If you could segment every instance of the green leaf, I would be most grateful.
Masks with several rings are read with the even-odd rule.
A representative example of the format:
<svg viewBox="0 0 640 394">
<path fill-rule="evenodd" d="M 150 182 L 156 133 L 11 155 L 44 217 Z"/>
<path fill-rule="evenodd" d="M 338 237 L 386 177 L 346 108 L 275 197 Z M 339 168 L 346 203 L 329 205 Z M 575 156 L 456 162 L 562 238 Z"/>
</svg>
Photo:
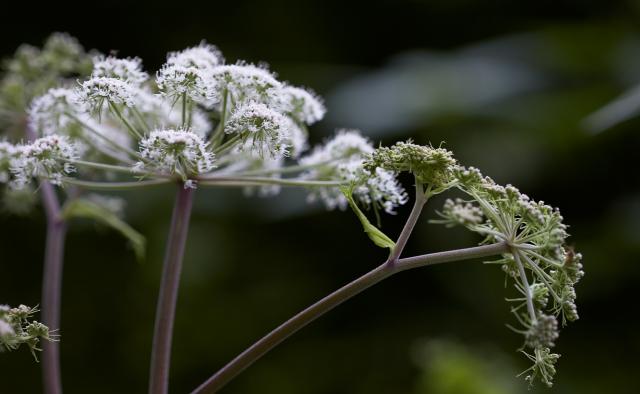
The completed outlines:
<svg viewBox="0 0 640 394">
<path fill-rule="evenodd" d="M 109 227 L 117 231 L 129 241 L 139 262 L 144 260 L 146 247 L 146 238 L 121 219 L 113 212 L 97 203 L 86 199 L 77 199 L 67 203 L 64 208 L 62 213 L 63 219 L 80 218 L 92 219 Z"/>
<path fill-rule="evenodd" d="M 395 246 L 395 242 L 391 240 L 388 236 L 375 226 L 371 224 L 366 216 L 359 208 L 353 199 L 352 194 L 352 187 L 341 187 L 341 191 L 346 197 L 349 204 L 362 224 L 365 232 L 372 241 L 378 246 L 382 248 L 388 248 L 392 251 Z"/>
</svg>

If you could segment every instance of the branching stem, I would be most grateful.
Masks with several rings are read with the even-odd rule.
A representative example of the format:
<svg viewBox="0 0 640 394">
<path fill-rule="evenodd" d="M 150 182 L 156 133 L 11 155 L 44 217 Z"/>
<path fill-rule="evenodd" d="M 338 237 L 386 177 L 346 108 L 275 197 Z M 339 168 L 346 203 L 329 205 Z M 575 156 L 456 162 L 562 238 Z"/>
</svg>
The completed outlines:
<svg viewBox="0 0 640 394">
<path fill-rule="evenodd" d="M 327 296 L 304 310 L 285 322 L 248 348 L 192 392 L 191 394 L 214 393 L 273 348 L 300 329 L 332 309 L 366 289 L 396 273 L 404 270 L 453 261 L 458 261 L 491 256 L 507 252 L 509 248 L 505 242 L 495 244 L 435 253 L 403 259 L 399 259 L 395 265 L 385 263 Z"/>
</svg>

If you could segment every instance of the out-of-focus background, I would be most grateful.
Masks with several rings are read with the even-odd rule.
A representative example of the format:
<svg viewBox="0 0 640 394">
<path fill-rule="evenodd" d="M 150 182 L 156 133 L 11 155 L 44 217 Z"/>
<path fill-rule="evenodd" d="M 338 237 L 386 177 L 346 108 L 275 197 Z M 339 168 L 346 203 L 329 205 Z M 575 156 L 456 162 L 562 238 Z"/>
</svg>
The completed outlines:
<svg viewBox="0 0 640 394">
<path fill-rule="evenodd" d="M 463 164 L 477 166 L 500 183 L 512 183 L 531 196 L 561 208 L 572 234 L 571 243 L 584 254 L 586 276 L 577 288 L 580 320 L 563 330 L 556 348 L 562 355 L 554 389 L 532 388 L 515 375 L 529 365 L 515 350 L 522 339 L 504 326 L 511 321 L 501 269 L 476 262 L 450 264 L 399 274 L 346 303 L 297 334 L 246 371 L 223 391 L 227 393 L 409 393 L 413 394 L 558 392 L 563 393 L 640 393 L 638 290 L 640 276 L 640 184 L 639 180 L 640 100 L 634 88 L 640 81 L 640 5 L 637 1 L 537 0 L 507 1 L 438 0 L 385 1 L 275 0 L 256 2 L 237 0 L 224 2 L 113 2 L 41 5 L 12 2 L 19 9 L 3 11 L 0 26 L 0 56 L 10 56 L 22 41 L 39 46 L 52 31 L 65 31 L 77 37 L 86 48 L 143 58 L 148 71 L 159 68 L 167 52 L 194 45 L 203 39 L 219 46 L 228 60 L 267 61 L 283 80 L 311 87 L 326 98 L 328 118 L 312 128 L 312 140 L 319 143 L 338 127 L 360 128 L 377 144 L 410 138 L 420 143 L 446 144 Z M 306 205 L 304 192 L 286 191 L 274 198 L 243 197 L 242 191 L 198 191 L 177 312 L 171 380 L 172 393 L 188 392 L 251 343 L 297 311 L 383 261 L 385 252 L 370 244 L 353 214 Z M 63 377 L 66 393 L 140 393 L 146 390 L 153 320 L 163 251 L 173 194 L 171 188 L 125 194 L 129 222 L 149 238 L 148 258 L 140 265 L 119 235 L 83 222 L 73 222 L 67 244 L 61 334 Z M 43 213 L 39 209 L 26 218 L 0 214 L 0 304 L 39 303 L 44 233 Z M 443 200 L 431 201 L 406 250 L 407 255 L 473 245 L 479 240 L 466 232 L 427 223 Z M 5 393 L 40 393 L 40 371 L 27 350 L 0 355 L 0 392 Z M 408 205 L 395 217 L 383 217 L 385 232 L 396 235 L 409 210 Z M 614 106 L 589 116 L 627 92 Z"/>
</svg>

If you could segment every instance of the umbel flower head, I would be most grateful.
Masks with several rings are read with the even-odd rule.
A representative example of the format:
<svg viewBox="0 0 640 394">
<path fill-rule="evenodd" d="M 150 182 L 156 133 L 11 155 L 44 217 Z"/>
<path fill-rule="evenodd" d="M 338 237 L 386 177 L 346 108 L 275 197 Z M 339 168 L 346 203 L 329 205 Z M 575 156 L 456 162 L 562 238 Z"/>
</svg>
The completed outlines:
<svg viewBox="0 0 640 394">
<path fill-rule="evenodd" d="M 52 183 L 61 186 L 63 177 L 75 172 L 72 162 L 78 158 L 77 149 L 68 137 L 57 135 L 50 135 L 36 140 L 32 143 L 27 145 L 22 145 L 17 147 L 18 153 L 11 161 L 11 171 L 14 177 L 13 181 L 15 186 L 20 188 L 29 183 L 33 177 L 41 177 L 47 179 Z"/>
<path fill-rule="evenodd" d="M 14 145 L 6 141 L 0 141 L 0 184 L 3 184 L 9 182 L 11 175 L 11 163 L 18 157 L 19 153 L 19 149 Z"/>
<path fill-rule="evenodd" d="M 237 108 L 232 114 L 225 129 L 226 133 L 239 135 L 243 142 L 239 147 L 240 151 L 248 150 L 254 152 L 260 157 L 269 156 L 273 158 L 283 156 L 287 156 L 292 143 L 292 137 L 296 136 L 298 126 L 289 118 L 263 104 L 255 102 L 247 102 L 237 107 Z"/>
<path fill-rule="evenodd" d="M 197 103 L 209 106 L 219 99 L 212 74 L 215 67 L 225 62 L 217 47 L 202 42 L 199 46 L 186 49 L 179 52 L 173 52 L 168 55 L 167 61 L 158 72 L 156 79 L 156 83 L 162 95 L 174 102 L 182 98 L 187 97 Z"/>
<path fill-rule="evenodd" d="M 374 151 L 373 145 L 356 130 L 339 130 L 334 138 L 330 139 L 322 146 L 317 148 L 308 156 L 301 158 L 301 165 L 314 168 L 302 174 L 304 178 L 319 180 L 333 180 L 337 179 L 352 186 L 351 190 L 355 198 L 366 207 L 381 207 L 388 213 L 395 213 L 395 208 L 406 203 L 408 198 L 403 188 L 397 180 L 394 172 L 381 168 L 375 168 L 371 171 L 364 168 L 363 164 L 366 157 Z M 309 200 L 313 201 L 319 198 L 330 209 L 338 208 L 345 209 L 349 202 L 339 187 L 316 189 L 310 193 Z"/>
<path fill-rule="evenodd" d="M 94 59 L 93 66 L 93 70 L 91 74 L 91 78 L 98 78 L 102 77 L 118 79 L 132 84 L 138 86 L 142 85 L 149 77 L 147 73 L 143 71 L 141 58 L 118 58 L 111 56 L 99 56 Z"/>
<path fill-rule="evenodd" d="M 31 321 L 31 317 L 39 310 L 24 305 L 14 308 L 12 308 L 7 305 L 0 305 L 0 352 L 5 351 L 11 351 L 16 349 L 22 345 L 26 345 L 37 360 L 35 352 L 41 350 L 37 347 L 41 340 L 53 341 L 57 340 L 57 336 L 51 333 L 47 326 L 37 321 Z"/>
<path fill-rule="evenodd" d="M 428 146 L 419 145 L 409 142 L 398 142 L 394 145 L 390 147 L 381 147 L 375 150 L 371 156 L 365 163 L 365 168 L 371 171 L 377 167 L 396 172 L 409 172 L 413 174 L 418 182 L 431 186 L 434 194 L 445 190 L 452 186 L 453 176 L 452 171 L 456 164 L 456 162 L 451 152 L 442 148 L 435 148 Z"/>
<path fill-rule="evenodd" d="M 520 327 L 511 329 L 524 336 L 524 349 L 531 349 L 534 354 L 524 353 L 535 363 L 527 380 L 532 381 L 537 377 L 550 387 L 555 370 L 554 365 L 559 356 L 550 352 L 559 335 L 557 318 L 561 318 L 562 326 L 579 318 L 575 304 L 576 294 L 574 287 L 584 274 L 582 270 L 581 255 L 566 246 L 567 231 L 559 211 L 541 202 L 534 201 L 511 185 L 503 186 L 496 184 L 491 178 L 485 177 L 477 169 L 458 166 L 452 171 L 456 187 L 470 197 L 471 201 L 447 201 L 440 215 L 444 219 L 436 221 L 448 225 L 460 225 L 485 237 L 485 242 L 507 242 L 511 251 L 504 254 L 499 261 L 490 262 L 500 264 L 509 278 L 513 279 L 515 288 L 520 296 L 507 300 L 515 304 L 512 310 Z"/>
<path fill-rule="evenodd" d="M 200 136 L 188 130 L 178 129 L 154 130 L 145 138 L 140 141 L 140 153 L 143 160 L 136 165 L 136 170 L 148 169 L 178 175 L 185 181 L 191 176 L 211 171 L 214 167 L 214 155 L 207 149 L 207 145 Z"/>
<path fill-rule="evenodd" d="M 136 96 L 137 92 L 133 85 L 126 81 L 118 78 L 110 77 L 93 77 L 82 83 L 79 89 L 77 90 L 78 102 L 88 106 L 95 114 L 100 114 L 105 105 L 124 105 L 128 107 L 133 107 L 136 102 Z"/>
<path fill-rule="evenodd" d="M 260 67 L 243 62 L 232 65 L 223 65 L 214 68 L 212 74 L 217 91 L 220 92 L 220 100 L 224 100 L 225 92 L 228 94 L 231 101 L 238 104 L 249 101 L 253 101 L 268 104 L 277 102 L 279 98 L 278 91 L 282 86 L 282 83 L 277 80 L 275 75 L 269 71 L 266 67 Z"/>
<path fill-rule="evenodd" d="M 89 74 L 92 65 L 91 58 L 84 50 L 77 40 L 64 33 L 54 33 L 47 39 L 42 48 L 24 44 L 19 47 L 13 56 L 3 62 L 0 79 L 0 129 L 10 138 L 18 140 L 23 136 L 24 117 L 30 101 L 36 96 L 43 94 L 47 89 L 65 84 L 71 84 L 79 77 L 83 77 Z"/>
<path fill-rule="evenodd" d="M 30 126 L 41 135 L 50 135 L 58 133 L 68 135 L 78 134 L 71 129 L 77 129 L 82 127 L 78 123 L 78 118 L 83 116 L 87 109 L 79 103 L 77 94 L 74 90 L 67 88 L 52 88 L 42 95 L 36 98 L 32 101 L 28 111 Z"/>
<path fill-rule="evenodd" d="M 311 91 L 306 89 L 286 85 L 281 88 L 278 95 L 281 99 L 282 110 L 301 123 L 309 125 L 316 123 L 324 117 L 326 109 L 321 98 Z"/>
</svg>

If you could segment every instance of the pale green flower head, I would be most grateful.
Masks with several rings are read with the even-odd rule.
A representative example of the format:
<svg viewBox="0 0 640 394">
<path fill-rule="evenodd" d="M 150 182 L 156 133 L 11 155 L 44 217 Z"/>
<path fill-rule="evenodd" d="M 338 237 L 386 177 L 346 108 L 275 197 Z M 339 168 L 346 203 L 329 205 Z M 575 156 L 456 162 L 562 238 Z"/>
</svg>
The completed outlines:
<svg viewBox="0 0 640 394">
<path fill-rule="evenodd" d="M 38 346 L 41 340 L 56 341 L 58 336 L 52 333 L 49 327 L 37 321 L 31 319 L 34 314 L 38 312 L 38 308 L 31 308 L 24 305 L 14 308 L 12 308 L 7 305 L 0 305 L 0 352 L 16 350 L 22 345 L 26 345 L 30 350 L 37 362 L 36 352 L 41 350 Z"/>
<path fill-rule="evenodd" d="M 449 188 L 453 179 L 453 171 L 456 165 L 456 161 L 453 157 L 452 152 L 442 148 L 434 148 L 430 146 L 417 145 L 409 141 L 405 142 L 399 142 L 390 147 L 381 147 L 375 150 L 371 156 L 364 164 L 365 168 L 372 171 L 377 167 L 396 172 L 409 172 L 413 174 L 420 183 L 431 185 L 432 189 L 437 190 L 443 190 Z"/>
<path fill-rule="evenodd" d="M 555 369 L 554 365 L 559 355 L 550 352 L 559 336 L 559 317 L 563 326 L 578 319 L 575 286 L 584 274 L 580 262 L 581 256 L 566 245 L 567 228 L 559 211 L 541 201 L 532 200 L 512 185 L 501 186 L 488 177 L 483 176 L 478 169 L 458 166 L 453 170 L 454 183 L 458 189 L 469 196 L 471 200 L 447 200 L 440 214 L 442 220 L 433 221 L 449 226 L 460 225 L 483 236 L 485 242 L 506 242 L 511 252 L 503 254 L 500 260 L 490 262 L 502 265 L 503 270 L 514 282 L 518 297 L 506 300 L 517 305 L 511 309 L 520 327 L 509 327 L 515 332 L 524 336 L 523 349 L 531 349 L 533 354 L 522 352 L 535 363 L 526 379 L 531 382 L 537 377 L 547 385 L 551 385 Z"/>
<path fill-rule="evenodd" d="M 47 40 L 41 49 L 30 45 L 23 45 L 18 48 L 13 56 L 3 62 L 2 71 L 0 78 L 0 129 L 9 134 L 16 140 L 21 138 L 25 120 L 25 112 L 31 100 L 35 97 L 45 93 L 50 88 L 58 86 L 64 81 L 69 83 L 80 77 L 88 75 L 92 68 L 91 56 L 85 51 L 75 38 L 63 33 L 54 33 Z"/>
</svg>

